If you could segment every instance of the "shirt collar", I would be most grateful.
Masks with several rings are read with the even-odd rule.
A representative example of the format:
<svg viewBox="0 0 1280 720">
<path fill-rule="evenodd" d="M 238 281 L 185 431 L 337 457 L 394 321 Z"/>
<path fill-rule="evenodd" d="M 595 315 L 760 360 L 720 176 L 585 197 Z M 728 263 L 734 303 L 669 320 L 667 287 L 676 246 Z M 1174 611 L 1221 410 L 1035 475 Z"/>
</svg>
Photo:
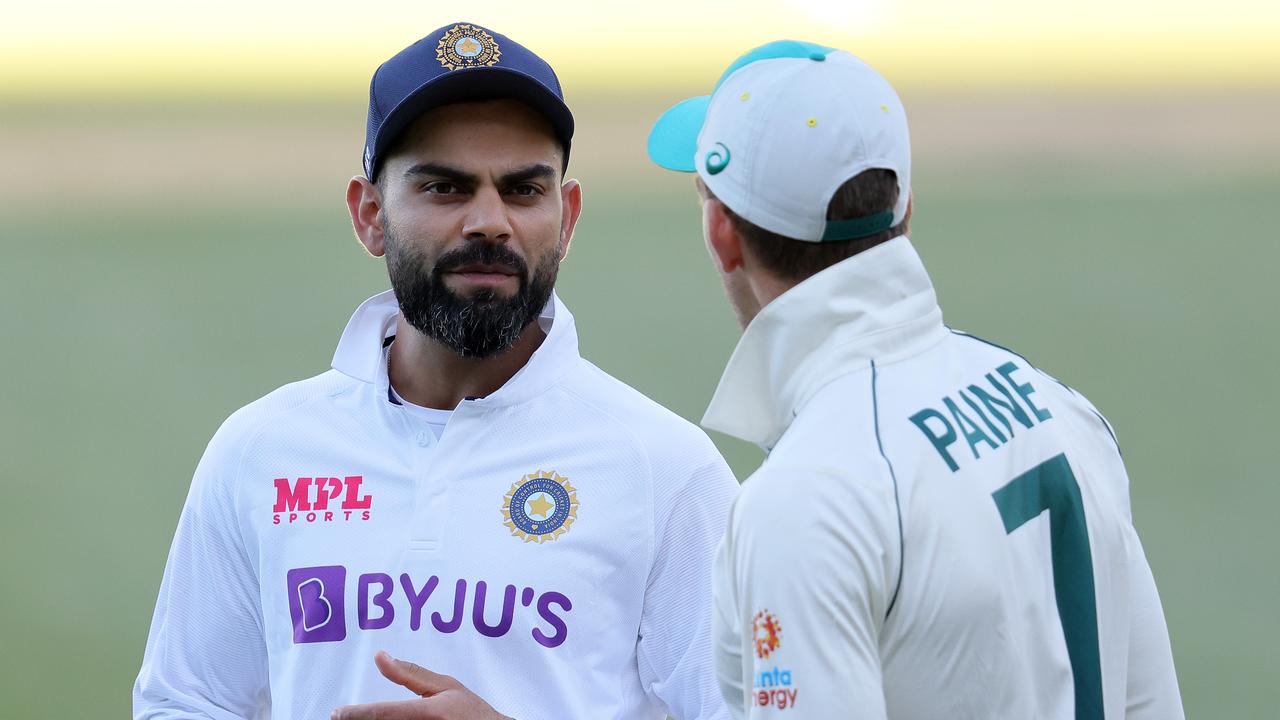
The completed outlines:
<svg viewBox="0 0 1280 720">
<path fill-rule="evenodd" d="M 385 340 L 394 335 L 400 308 L 392 290 L 387 290 L 364 301 L 355 311 L 343 332 L 333 358 L 332 368 L 357 380 L 375 385 L 379 397 L 388 399 L 389 381 L 384 353 Z M 484 405 L 508 405 L 522 402 L 545 391 L 558 380 L 579 356 L 577 336 L 573 316 L 554 292 L 537 320 L 547 336 L 525 366 L 495 392 L 473 402 Z"/>
<path fill-rule="evenodd" d="M 702 423 L 706 427 L 770 448 L 777 442 L 805 402 L 823 386 L 842 375 L 868 366 L 872 360 L 882 363 L 914 354 L 946 337 L 932 282 L 915 250 L 906 236 L 893 239 L 845 260 L 801 282 L 765 306 L 748 326 L 730 359 Z"/>
</svg>

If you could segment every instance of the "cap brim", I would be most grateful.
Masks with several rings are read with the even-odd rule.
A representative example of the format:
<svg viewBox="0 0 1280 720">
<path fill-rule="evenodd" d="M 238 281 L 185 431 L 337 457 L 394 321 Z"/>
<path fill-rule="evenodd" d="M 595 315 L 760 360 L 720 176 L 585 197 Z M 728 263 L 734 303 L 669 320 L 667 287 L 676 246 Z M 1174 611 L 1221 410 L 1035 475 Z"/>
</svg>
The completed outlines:
<svg viewBox="0 0 1280 720">
<path fill-rule="evenodd" d="M 707 95 L 687 99 L 670 108 L 657 120 L 648 137 L 647 149 L 650 160 L 666 169 L 683 172 L 694 172 L 698 137 L 702 128 L 712 96 Z"/>
<path fill-rule="evenodd" d="M 563 143 L 566 156 L 566 161 L 574 131 L 574 120 L 571 112 L 563 101 L 534 78 L 516 70 L 498 67 L 484 67 L 460 70 L 441 76 L 417 88 L 388 113 L 379 129 L 375 143 L 375 151 L 379 166 L 384 155 L 397 137 L 423 113 L 435 107 L 460 102 L 510 98 L 527 103 L 547 117 L 557 138 Z"/>
</svg>

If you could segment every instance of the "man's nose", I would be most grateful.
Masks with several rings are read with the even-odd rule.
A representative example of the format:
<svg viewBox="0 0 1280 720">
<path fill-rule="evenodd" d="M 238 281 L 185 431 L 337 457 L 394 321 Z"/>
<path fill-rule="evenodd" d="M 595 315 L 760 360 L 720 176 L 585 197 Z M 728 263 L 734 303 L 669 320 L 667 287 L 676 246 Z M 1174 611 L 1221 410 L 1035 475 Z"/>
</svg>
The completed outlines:
<svg viewBox="0 0 1280 720">
<path fill-rule="evenodd" d="M 506 205 L 501 195 L 496 188 L 488 187 L 477 190 L 469 207 L 462 229 L 464 237 L 468 239 L 503 243 L 510 239 L 512 231 Z"/>
</svg>

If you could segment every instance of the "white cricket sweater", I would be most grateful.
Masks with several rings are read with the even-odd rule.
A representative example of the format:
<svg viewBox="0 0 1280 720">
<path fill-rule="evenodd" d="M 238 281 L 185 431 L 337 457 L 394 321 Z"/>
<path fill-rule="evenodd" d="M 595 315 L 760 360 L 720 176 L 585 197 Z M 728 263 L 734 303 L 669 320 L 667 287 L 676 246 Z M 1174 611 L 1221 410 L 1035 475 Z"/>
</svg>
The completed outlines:
<svg viewBox="0 0 1280 720">
<path fill-rule="evenodd" d="M 1034 368 L 1022 356 L 944 327 L 930 279 L 909 240 L 902 236 L 851 258 L 797 285 L 765 307 L 743 334 L 703 424 L 772 449 L 764 465 L 743 485 L 717 565 L 715 630 L 722 686 L 737 717 L 1028 720 L 1173 719 L 1183 716 L 1164 618 L 1149 567 L 1131 521 L 1127 475 L 1109 425 L 1083 397 Z"/>
<path fill-rule="evenodd" d="M 580 358 L 572 315 L 554 298 L 541 321 L 549 335 L 525 367 L 496 393 L 459 404 L 438 441 L 424 421 L 391 400 L 383 351 L 399 310 L 390 291 L 364 302 L 344 331 L 330 372 L 280 389 L 233 414 L 215 435 L 197 468 L 170 552 L 134 697 L 135 718 L 327 718 L 335 706 L 413 697 L 379 675 L 372 658 L 378 649 L 457 678 L 499 711 L 523 720 L 633 718 L 719 719 L 727 714 L 715 684 L 710 637 L 710 566 L 738 485 L 706 434 Z"/>
</svg>

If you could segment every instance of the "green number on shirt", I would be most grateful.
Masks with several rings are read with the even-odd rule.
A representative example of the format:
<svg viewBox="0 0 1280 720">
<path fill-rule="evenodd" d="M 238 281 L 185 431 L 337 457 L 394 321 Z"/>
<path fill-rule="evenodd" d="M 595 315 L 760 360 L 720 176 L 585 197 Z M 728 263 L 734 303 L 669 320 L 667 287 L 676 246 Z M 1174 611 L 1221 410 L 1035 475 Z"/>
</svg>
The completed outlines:
<svg viewBox="0 0 1280 720">
<path fill-rule="evenodd" d="M 1094 581 L 1089 540 L 1080 489 L 1065 455 L 1059 454 L 1014 479 L 992 494 L 1008 534 L 1048 510 L 1050 518 L 1051 555 L 1056 602 L 1072 669 L 1077 720 L 1096 720 L 1104 718 Z"/>
</svg>

